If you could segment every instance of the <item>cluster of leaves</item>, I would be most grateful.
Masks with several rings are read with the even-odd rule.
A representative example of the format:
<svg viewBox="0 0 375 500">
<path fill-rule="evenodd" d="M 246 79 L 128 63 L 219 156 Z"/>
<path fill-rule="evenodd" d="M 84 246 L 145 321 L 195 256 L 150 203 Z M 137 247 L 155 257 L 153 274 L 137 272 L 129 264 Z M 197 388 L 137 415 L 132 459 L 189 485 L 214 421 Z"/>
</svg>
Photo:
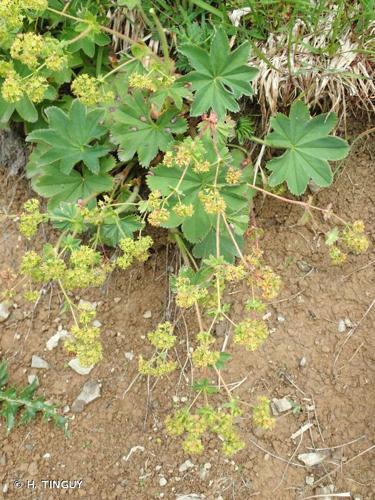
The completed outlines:
<svg viewBox="0 0 375 500">
<path fill-rule="evenodd" d="M 35 396 L 37 385 L 36 381 L 22 388 L 17 388 L 9 385 L 9 375 L 6 361 L 0 361 L 0 416 L 5 419 L 7 431 L 10 432 L 16 424 L 17 414 L 21 412 L 19 420 L 19 424 L 27 424 L 36 418 L 38 414 L 42 415 L 44 420 L 51 421 L 58 427 L 65 427 L 66 423 L 66 419 L 57 412 L 56 407 L 48 403 L 40 396 Z"/>
<path fill-rule="evenodd" d="M 39 295 L 37 287 L 52 281 L 60 288 L 74 320 L 65 348 L 77 356 L 83 366 L 91 366 L 102 359 L 100 329 L 94 324 L 95 310 L 75 302 L 74 291 L 102 284 L 115 269 L 125 270 L 135 263 L 146 261 L 153 239 L 143 234 L 146 224 L 165 228 L 182 253 L 185 265 L 170 282 L 179 308 L 196 310 L 199 325 L 191 355 L 192 364 L 196 370 L 212 370 L 225 388 L 222 372 L 231 356 L 220 347 L 214 331 L 218 322 L 231 321 L 233 341 L 251 351 L 261 348 L 268 336 L 267 326 L 262 317 L 266 301 L 276 298 L 281 285 L 280 278 L 263 259 L 257 232 L 247 254 L 244 250 L 253 197 L 257 189 L 264 191 L 286 184 L 293 195 L 303 195 L 310 180 L 323 187 L 333 182 L 329 161 L 344 158 L 349 150 L 346 142 L 330 134 L 336 123 L 334 113 L 312 117 L 301 99 L 294 103 L 288 116 L 279 113 L 271 119 L 271 132 L 262 140 L 253 136 L 255 127 L 250 116 L 238 116 L 241 97 L 253 95 L 251 83 L 258 71 L 249 66 L 250 42 L 245 41 L 232 49 L 226 28 L 196 23 L 193 16 L 178 32 L 177 66 L 184 74 L 178 74 L 169 54 L 166 37 L 154 9 L 145 13 L 146 2 L 123 0 L 118 5 L 137 9 L 158 35 L 165 55 L 161 58 L 139 42 L 133 42 L 130 52 L 116 60 L 109 56 L 110 42 L 104 16 L 108 3 L 73 1 L 63 10 L 63 3 L 58 0 L 46 3 L 41 0 L 41 9 L 24 16 L 20 7 L 21 21 L 3 44 L 2 91 L 3 120 L 18 119 L 29 121 L 27 141 L 34 146 L 27 167 L 27 174 L 36 193 L 48 200 L 46 212 L 41 211 L 37 199 L 27 202 L 20 216 L 20 230 L 28 240 L 36 235 L 40 224 L 48 221 L 61 232 L 54 245 L 45 245 L 39 253 L 31 249 L 23 258 L 21 272 L 32 284 L 26 295 L 33 300 Z M 214 432 L 223 440 L 223 452 L 231 456 L 244 446 L 234 427 L 241 402 L 232 398 L 218 409 L 212 408 L 207 399 L 217 394 L 217 388 L 204 379 L 193 388 L 205 402 L 201 408 L 183 410 L 170 419 L 167 425 L 172 434 L 185 436 L 184 448 L 189 453 L 202 452 L 204 431 Z M 139 358 L 140 375 L 156 377 L 167 375 L 178 367 L 172 353 L 177 339 L 172 323 L 164 322 L 147 336 L 155 351 L 149 359 Z M 285 150 L 265 164 L 262 180 L 254 171 L 244 145 L 246 140 L 260 143 L 271 150 Z M 365 250 L 363 229 L 358 224 L 345 228 L 341 235 L 332 233 L 328 243 L 341 241 L 357 253 Z M 237 324 L 229 317 L 231 308 L 228 293 L 241 283 L 249 293 L 244 316 Z M 268 400 L 262 398 L 253 413 L 255 424 L 269 429 L 273 426 Z M 200 0 L 192 2 L 194 9 L 225 20 L 225 6 Z M 35 17 L 41 18 L 44 31 L 25 38 Z M 24 40 L 31 40 L 50 51 L 37 53 L 34 46 Z M 19 108 L 25 99 L 31 111 L 28 117 Z M 34 103 L 25 81 L 34 83 Z M 266 177 L 265 172 L 269 172 L 268 185 L 258 187 Z M 113 252 L 101 252 L 104 246 L 115 247 Z M 63 67 L 52 72 L 51 61 Z M 22 92 L 18 95 L 14 84 L 18 80 Z M 54 106 L 45 104 L 50 97 Z M 12 52 L 14 61 L 6 60 Z"/>
</svg>

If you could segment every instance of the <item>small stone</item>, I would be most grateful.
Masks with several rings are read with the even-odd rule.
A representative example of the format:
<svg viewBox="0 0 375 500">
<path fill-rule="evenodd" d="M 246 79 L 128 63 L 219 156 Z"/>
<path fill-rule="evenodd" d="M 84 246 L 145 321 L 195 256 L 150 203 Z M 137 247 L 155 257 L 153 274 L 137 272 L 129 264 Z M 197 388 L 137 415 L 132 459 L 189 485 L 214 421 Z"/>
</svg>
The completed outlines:
<svg viewBox="0 0 375 500">
<path fill-rule="evenodd" d="M 49 351 L 51 351 L 52 350 L 58 346 L 60 340 L 69 337 L 69 332 L 65 330 L 61 329 L 59 329 L 56 334 L 55 334 L 47 341 L 46 346 Z"/>
<path fill-rule="evenodd" d="M 9 317 L 11 313 L 10 307 L 11 305 L 9 302 L 5 301 L 0 303 L 0 323 L 5 322 Z"/>
<path fill-rule="evenodd" d="M 199 476 L 201 480 L 206 480 L 209 475 L 209 470 L 208 470 L 202 465 L 199 470 Z"/>
<path fill-rule="evenodd" d="M 31 476 L 35 476 L 38 472 L 38 466 L 36 462 L 32 462 L 29 466 L 28 468 L 28 472 Z"/>
<path fill-rule="evenodd" d="M 307 262 L 302 260 L 298 260 L 300 261 L 297 261 L 297 266 L 301 271 L 305 273 L 309 273 L 313 268 L 313 266 Z"/>
<path fill-rule="evenodd" d="M 102 325 L 102 324 L 99 320 L 95 319 L 92 324 L 94 324 L 92 325 L 96 328 L 100 328 Z"/>
<path fill-rule="evenodd" d="M 143 314 L 143 318 L 146 319 L 150 319 L 152 316 L 152 312 L 149 310 L 148 310 Z"/>
<path fill-rule="evenodd" d="M 210 470 L 212 467 L 211 463 L 205 463 L 204 466 L 207 470 Z"/>
<path fill-rule="evenodd" d="M 345 320 L 341 319 L 340 319 L 338 323 L 338 332 L 340 333 L 344 333 L 346 330 L 346 325 Z"/>
<path fill-rule="evenodd" d="M 292 405 L 290 401 L 286 398 L 285 397 L 281 399 L 272 398 L 272 402 L 275 408 L 278 413 L 282 413 L 288 411 L 292 409 Z"/>
<path fill-rule="evenodd" d="M 36 355 L 33 355 L 32 357 L 31 366 L 32 368 L 43 369 L 49 369 L 50 367 L 50 366 L 47 361 L 46 361 L 42 358 Z"/>
<path fill-rule="evenodd" d="M 73 358 L 73 359 L 69 361 L 68 365 L 77 373 L 81 375 L 87 375 L 91 372 L 94 367 L 94 365 L 93 365 L 89 367 L 83 367 L 80 363 L 78 359 L 79 358 Z"/>
<path fill-rule="evenodd" d="M 98 304 L 96 303 L 98 302 L 90 302 L 86 300 L 82 299 L 79 300 L 78 308 L 83 309 L 87 309 L 96 310 Z"/>
<path fill-rule="evenodd" d="M 63 408 L 63 413 L 65 414 L 69 412 L 70 411 L 70 407 L 69 405 L 65 405 Z"/>
<path fill-rule="evenodd" d="M 98 381 L 94 380 L 93 381 L 89 381 L 85 383 L 80 393 L 74 402 L 72 406 L 72 411 L 76 413 L 82 412 L 85 406 L 91 402 L 95 400 L 101 396 L 101 385 Z"/>
<path fill-rule="evenodd" d="M 5 494 L 3 495 L 7 494 L 9 488 L 9 484 L 7 483 L 6 483 L 3 485 L 2 492 Z"/>
<path fill-rule="evenodd" d="M 30 385 L 34 383 L 35 382 L 38 387 L 39 385 L 39 380 L 37 376 L 38 375 L 33 374 L 29 374 L 27 378 Z"/>
<path fill-rule="evenodd" d="M 344 321 L 347 328 L 352 328 L 356 325 L 348 318 L 344 318 L 346 319 Z"/>
<path fill-rule="evenodd" d="M 132 352 L 125 352 L 125 357 L 128 361 L 132 361 L 134 358 L 134 353 Z"/>
<path fill-rule="evenodd" d="M 272 314 L 271 312 L 267 312 L 267 313 L 263 315 L 262 319 L 265 320 L 269 319 L 272 315 Z"/>
<path fill-rule="evenodd" d="M 162 477 L 161 477 L 159 481 L 159 485 L 162 487 L 166 486 L 167 482 L 166 478 Z"/>
<path fill-rule="evenodd" d="M 188 401 L 188 398 L 185 396 L 184 396 L 180 398 L 181 402 L 183 402 L 184 403 Z"/>
<path fill-rule="evenodd" d="M 304 357 L 302 357 L 299 362 L 299 366 L 302 368 L 306 366 L 307 364 L 307 359 Z"/>
<path fill-rule="evenodd" d="M 315 452 L 311 452 L 311 453 L 298 454 L 298 459 L 306 465 L 308 466 L 312 466 L 317 465 L 323 462 L 327 457 L 327 455 L 323 453 Z"/>
<path fill-rule="evenodd" d="M 285 317 L 283 315 L 279 314 L 277 316 L 277 321 L 280 322 L 285 322 Z"/>
<path fill-rule="evenodd" d="M 182 473 L 186 472 L 188 469 L 193 468 L 194 468 L 194 464 L 189 460 L 186 460 L 184 463 L 179 466 L 179 472 Z"/>
<path fill-rule="evenodd" d="M 318 488 L 316 491 L 317 494 L 321 495 L 320 499 L 321 498 L 323 500 L 330 500 L 332 499 L 331 494 L 334 493 L 336 488 L 335 487 L 333 484 L 331 484 L 324 487 Z M 328 495 L 326 496 L 322 496 L 323 495 Z"/>
<path fill-rule="evenodd" d="M 46 453 L 43 455 L 43 459 L 47 460 L 50 459 L 51 455 L 50 453 Z"/>
<path fill-rule="evenodd" d="M 114 300 L 114 301 L 117 305 L 121 300 L 121 297 L 115 297 Z"/>
<path fill-rule="evenodd" d="M 315 480 L 313 475 L 310 475 L 305 477 L 305 484 L 309 486 L 313 486 Z"/>
</svg>

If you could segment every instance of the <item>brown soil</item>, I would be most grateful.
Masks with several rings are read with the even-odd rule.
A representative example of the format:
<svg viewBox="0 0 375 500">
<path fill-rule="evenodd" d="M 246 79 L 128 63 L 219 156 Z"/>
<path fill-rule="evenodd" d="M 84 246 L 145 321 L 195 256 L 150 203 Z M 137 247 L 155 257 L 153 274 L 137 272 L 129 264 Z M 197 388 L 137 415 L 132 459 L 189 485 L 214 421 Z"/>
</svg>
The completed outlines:
<svg viewBox="0 0 375 500">
<path fill-rule="evenodd" d="M 375 148 L 370 149 L 370 140 L 362 140 L 353 150 L 333 187 L 315 195 L 315 202 L 322 207 L 332 203 L 336 213 L 349 220 L 362 218 L 366 223 L 371 243 L 370 251 L 358 257 L 350 256 L 342 267 L 332 267 L 329 262 L 322 233 L 298 222 L 302 213 L 299 208 L 268 199 L 257 201 L 257 224 L 266 230 L 262 245 L 268 262 L 283 278 L 281 297 L 268 307 L 271 336 L 259 352 L 249 353 L 232 346 L 233 358 L 225 372 L 228 383 L 246 379 L 234 393 L 251 406 L 258 396 L 287 397 L 301 407 L 301 412 L 288 412 L 277 418 L 276 431 L 253 430 L 249 414 L 240 420 L 239 426 L 247 447 L 231 460 L 221 456 L 217 439 L 208 440 L 206 453 L 199 458 L 184 456 L 179 439 L 167 437 L 162 423 L 173 408 L 173 396 L 193 398 L 187 382 L 191 376 L 184 322 L 179 322 L 180 345 L 177 350 L 180 363 L 186 369 L 154 384 L 139 380 L 123 395 L 136 375 L 138 355 L 150 353 L 144 335 L 159 322 L 175 315 L 167 285 L 169 275 L 178 264 L 174 249 L 165 245 L 165 234 L 158 238 L 156 251 L 145 265 L 124 273 L 115 273 L 104 288 L 81 296 L 98 304 L 98 318 L 103 324 L 104 361 L 87 376 L 79 376 L 67 366 L 68 356 L 61 346 L 51 352 L 45 349 L 46 342 L 56 331 L 59 324 L 69 328 L 69 318 L 60 313 L 60 296 L 49 290 L 35 311 L 18 296 L 14 299 L 18 306 L 6 322 L 0 324 L 0 357 L 8 359 L 12 383 L 27 384 L 32 355 L 40 355 L 51 364 L 50 370 L 39 370 L 40 394 L 64 407 L 73 403 L 86 379 L 96 379 L 102 382 L 102 396 L 78 414 L 68 412 L 71 437 L 64 438 L 63 432 L 40 420 L 6 435 L 3 421 L 0 425 L 0 498 L 58 499 L 65 494 L 86 499 L 175 499 L 180 495 L 197 494 L 194 498 L 247 500 L 253 496 L 262 499 L 300 499 L 320 493 L 319 487 L 333 484 L 337 493 L 349 492 L 363 499 L 375 498 L 374 449 L 367 451 L 374 442 L 374 326 L 375 307 L 369 310 L 375 295 L 374 265 L 375 173 L 372 163 Z M 8 271 L 15 270 L 25 246 L 12 222 L 3 224 L 0 254 L 3 282 L 10 280 Z M 1 183 L 1 205 L 14 214 L 28 195 L 26 183 L 22 180 L 17 183 L 3 172 Z M 315 448 L 329 448 L 329 456 L 321 465 L 305 468 L 296 456 Z M 41 480 L 70 480 L 83 479 L 81 490 L 43 489 Z M 347 317 L 357 328 L 338 333 L 338 321 Z M 308 421 L 313 427 L 293 441 L 290 436 Z M 239 312 L 245 297 L 239 292 L 233 296 L 235 312 Z M 189 458 L 196 465 L 181 474 L 178 467 Z M 306 484 L 306 477 L 312 475 L 318 484 L 312 487 Z M 24 481 L 23 488 L 17 490 L 12 482 L 16 479 Z M 202 466 L 207 463 L 212 464 L 202 479 Z M 35 489 L 25 487 L 27 479 L 35 482 Z M 317 215 L 316 223 L 327 228 L 326 223 Z M 142 317 L 147 309 L 153 313 L 149 320 Z M 124 356 L 127 352 L 135 353 L 132 362 Z M 302 356 L 306 358 L 306 367 L 299 367 Z M 161 476 L 167 480 L 165 487 L 160 485 Z M 134 446 L 144 447 L 139 449 L 128 455 Z M 8 493 L 1 493 L 4 485 L 8 485 Z"/>
</svg>

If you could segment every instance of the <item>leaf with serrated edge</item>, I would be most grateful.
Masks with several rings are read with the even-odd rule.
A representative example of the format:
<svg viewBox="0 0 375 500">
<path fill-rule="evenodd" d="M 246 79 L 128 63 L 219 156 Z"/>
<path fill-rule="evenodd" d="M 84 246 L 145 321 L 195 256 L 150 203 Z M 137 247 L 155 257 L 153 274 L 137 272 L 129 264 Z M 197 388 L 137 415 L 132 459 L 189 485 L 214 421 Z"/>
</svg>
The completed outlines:
<svg viewBox="0 0 375 500">
<path fill-rule="evenodd" d="M 244 43 L 234 51 L 230 51 L 229 41 L 223 28 L 218 28 L 212 40 L 210 52 L 192 44 L 185 44 L 178 50 L 188 58 L 194 70 L 180 79 L 180 81 L 190 83 L 195 94 L 193 103 L 190 112 L 191 116 L 199 116 L 211 110 L 215 112 L 219 118 L 223 118 L 227 111 L 238 112 L 240 108 L 237 101 L 242 95 L 251 96 L 253 91 L 250 83 L 259 71 L 247 65 L 250 51 L 249 41 Z"/>
<path fill-rule="evenodd" d="M 336 117 L 334 113 L 324 114 L 311 118 L 307 106 L 301 101 L 297 101 L 292 105 L 289 118 L 280 113 L 271 119 L 272 132 L 266 138 L 266 142 L 270 147 L 287 149 L 283 155 L 273 159 L 267 163 L 267 168 L 272 171 L 269 181 L 270 186 L 276 186 L 286 181 L 289 189 L 294 195 L 300 195 L 305 191 L 310 178 L 320 187 L 329 186 L 332 182 L 332 172 L 328 160 L 340 160 L 347 156 L 349 149 L 347 142 L 340 138 L 328 135 L 335 125 Z"/>
<path fill-rule="evenodd" d="M 142 92 L 138 91 L 132 96 L 128 95 L 124 103 L 114 114 L 114 124 L 112 128 L 112 141 L 120 146 L 120 158 L 125 161 L 131 159 L 137 152 L 139 161 L 141 165 L 147 167 L 159 151 L 166 151 L 173 140 L 173 134 L 181 134 L 185 132 L 187 127 L 186 120 L 178 116 L 178 111 L 174 108 L 170 108 L 162 114 L 155 120 L 151 117 L 150 111 L 151 109 Z"/>
</svg>

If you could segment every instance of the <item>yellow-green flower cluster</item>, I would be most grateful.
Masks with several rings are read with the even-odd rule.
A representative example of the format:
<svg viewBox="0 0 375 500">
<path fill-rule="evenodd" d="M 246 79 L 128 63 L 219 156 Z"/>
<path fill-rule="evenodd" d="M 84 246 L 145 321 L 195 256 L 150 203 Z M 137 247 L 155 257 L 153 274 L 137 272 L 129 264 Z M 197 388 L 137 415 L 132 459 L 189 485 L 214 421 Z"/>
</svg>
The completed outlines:
<svg viewBox="0 0 375 500">
<path fill-rule="evenodd" d="M 101 83 L 98 79 L 87 74 L 81 74 L 71 83 L 71 89 L 74 95 L 84 104 L 88 106 L 93 106 L 103 102 L 109 102 L 113 100 L 114 96 L 113 92 L 109 91 L 104 91 Z"/>
<path fill-rule="evenodd" d="M 162 163 L 167 167 L 177 166 L 183 168 L 187 168 L 190 164 L 196 173 L 204 173 L 210 171 L 210 163 L 205 158 L 206 151 L 202 143 L 199 139 L 195 139 L 195 140 L 189 137 L 180 143 L 172 150 L 166 152 Z"/>
<path fill-rule="evenodd" d="M 101 286 L 104 282 L 108 273 L 112 268 L 110 264 L 100 264 L 101 258 L 100 253 L 85 245 L 81 245 L 78 249 L 72 250 L 70 257 L 70 261 L 71 267 L 66 270 L 61 279 L 63 286 L 68 290 L 87 288 L 90 286 Z"/>
<path fill-rule="evenodd" d="M 369 242 L 365 234 L 364 235 L 365 227 L 363 221 L 359 220 L 353 223 L 345 228 L 342 233 L 342 240 L 349 250 L 358 255 L 363 253 L 367 251 L 369 246 Z"/>
<path fill-rule="evenodd" d="M 43 282 L 43 274 L 40 267 L 42 260 L 41 256 L 34 251 L 27 251 L 23 256 L 21 261 L 20 270 L 21 274 L 28 277 L 37 282 Z"/>
<path fill-rule="evenodd" d="M 24 292 L 24 299 L 29 302 L 35 303 L 38 299 L 40 295 L 40 292 L 36 290 L 26 290 L 28 291 Z"/>
<path fill-rule="evenodd" d="M 337 245 L 331 245 L 329 249 L 329 254 L 331 261 L 333 265 L 339 265 L 343 264 L 346 260 L 347 258 L 347 254 L 340 249 Z"/>
<path fill-rule="evenodd" d="M 155 346 L 157 349 L 166 350 L 171 349 L 175 344 L 176 340 L 176 336 L 173 335 L 173 327 L 170 322 L 166 322 L 158 325 L 155 331 L 148 333 L 148 338 L 151 344 Z"/>
<path fill-rule="evenodd" d="M 223 197 L 222 197 L 217 189 L 209 188 L 199 192 L 199 198 L 203 205 L 205 211 L 209 214 L 219 214 L 225 212 L 226 207 L 226 203 Z"/>
<path fill-rule="evenodd" d="M 261 272 L 261 277 L 259 281 L 258 280 L 258 285 L 262 291 L 263 298 L 270 300 L 274 299 L 278 294 L 280 290 L 281 284 L 281 278 L 268 266 L 263 266 Z"/>
<path fill-rule="evenodd" d="M 48 82 L 46 78 L 42 76 L 34 76 L 24 80 L 23 83 L 23 92 L 28 96 L 31 101 L 35 103 L 39 103 L 43 101 L 45 96 L 46 91 L 48 88 Z"/>
<path fill-rule="evenodd" d="M 226 264 L 223 269 L 224 273 L 224 278 L 226 281 L 233 282 L 238 282 L 242 280 L 246 277 L 247 273 L 247 271 L 244 265 L 243 264 L 237 265 L 230 264 Z"/>
<path fill-rule="evenodd" d="M 159 227 L 168 220 L 170 215 L 169 211 L 165 208 L 155 208 L 148 216 L 148 221 L 151 225 L 155 227 Z"/>
<path fill-rule="evenodd" d="M 208 292 L 206 289 L 199 286 L 191 283 L 189 278 L 185 276 L 178 276 L 176 279 L 176 285 L 175 283 L 177 293 L 176 298 L 176 302 L 179 307 L 184 308 L 189 308 L 193 306 L 196 302 L 203 299 L 207 296 Z"/>
<path fill-rule="evenodd" d="M 39 224 L 45 220 L 45 216 L 40 213 L 39 209 L 40 205 L 39 200 L 35 199 L 31 199 L 24 203 L 23 207 L 24 211 L 21 213 L 20 218 L 19 229 L 22 235 L 29 239 L 35 235 L 38 228 Z"/>
<path fill-rule="evenodd" d="M 12 62 L 3 60 L 0 60 L 0 77 L 3 78 L 7 77 L 7 75 L 14 71 L 14 67 Z"/>
<path fill-rule="evenodd" d="M 145 360 L 141 355 L 138 362 L 138 368 L 139 372 L 143 375 L 149 375 L 155 377 L 161 377 L 173 371 L 177 368 L 177 362 L 167 361 L 161 357 L 153 358 L 149 360 Z"/>
<path fill-rule="evenodd" d="M 245 346 L 247 350 L 254 351 L 260 347 L 268 337 L 269 334 L 267 326 L 263 320 L 251 319 L 247 319 L 236 326 L 234 330 L 234 342 L 239 344 Z"/>
<path fill-rule="evenodd" d="M 237 184 L 240 182 L 241 176 L 241 170 L 236 169 L 232 167 L 229 167 L 229 168 L 226 175 L 226 182 L 231 185 Z"/>
<path fill-rule="evenodd" d="M 7 75 L 2 85 L 1 92 L 3 98 L 6 102 L 13 103 L 17 102 L 21 100 L 24 94 L 23 85 L 24 87 L 24 82 L 22 78 L 19 74 L 14 71 L 10 71 Z"/>
<path fill-rule="evenodd" d="M 70 352 L 74 352 L 82 367 L 88 367 L 97 364 L 102 358 L 102 346 L 100 340 L 100 328 L 96 327 L 90 325 L 91 321 L 95 318 L 96 314 L 95 309 L 90 305 L 86 303 L 82 303 L 79 307 L 80 311 L 79 320 L 80 325 L 73 325 L 71 328 L 71 332 L 74 338 L 65 342 L 65 348 Z"/>
<path fill-rule="evenodd" d="M 258 427 L 262 428 L 266 430 L 272 430 L 275 426 L 275 419 L 271 415 L 270 406 L 270 402 L 268 398 L 264 396 L 258 397 L 258 403 L 253 409 L 252 413 L 254 425 Z"/>
<path fill-rule="evenodd" d="M 192 359 L 193 365 L 197 368 L 206 368 L 210 366 L 214 366 L 220 358 L 220 352 L 216 351 L 210 351 L 208 347 L 204 345 L 201 345 L 194 350 L 192 354 Z"/>
<path fill-rule="evenodd" d="M 18 35 L 13 43 L 11 47 L 10 52 L 12 58 L 18 60 L 25 65 L 31 69 L 34 69 L 38 66 L 39 60 L 44 51 L 45 46 L 43 37 L 41 35 L 31 32 L 23 33 Z"/>
<path fill-rule="evenodd" d="M 42 11 L 46 9 L 48 5 L 48 0 L 0 0 L 0 43 L 10 40 L 10 34 L 14 31 L 22 28 L 24 18 L 25 18 L 28 10 Z"/>
<path fill-rule="evenodd" d="M 129 86 L 138 89 L 153 91 L 157 90 L 156 89 L 156 86 L 152 78 L 148 75 L 143 75 L 138 73 L 134 73 L 129 76 Z"/>
<path fill-rule="evenodd" d="M 119 246 L 123 253 L 123 255 L 117 258 L 116 263 L 118 267 L 125 270 L 136 260 L 140 262 L 145 262 L 149 256 L 148 252 L 153 243 L 152 237 L 148 236 L 144 236 L 146 237 L 141 237 L 137 240 L 127 237 L 120 239 Z"/>
<path fill-rule="evenodd" d="M 220 352 L 216 351 L 211 351 L 209 346 L 215 342 L 215 339 L 210 333 L 205 331 L 201 331 L 196 336 L 199 346 L 193 351 L 192 356 L 192 361 L 194 366 L 198 368 L 206 368 L 215 365 L 218 361 L 220 357 Z"/>
<path fill-rule="evenodd" d="M 174 206 L 173 210 L 175 214 L 181 217 L 189 217 L 193 216 L 194 212 L 194 208 L 192 204 L 187 204 L 179 203 Z"/>
<path fill-rule="evenodd" d="M 202 439 L 203 436 L 206 431 L 210 431 L 218 435 L 222 441 L 222 448 L 225 455 L 231 456 L 240 450 L 246 445 L 242 442 L 234 428 L 235 419 L 235 415 L 221 410 L 214 410 L 210 405 L 199 409 L 197 414 L 191 414 L 188 409 L 177 410 L 173 416 L 168 416 L 165 422 L 167 433 L 173 436 L 182 436 L 186 431 L 187 435 L 183 443 L 183 450 L 190 454 L 201 454 L 204 450 Z"/>
<path fill-rule="evenodd" d="M 247 300 L 245 307 L 248 312 L 252 312 L 252 311 L 261 313 L 264 312 L 266 306 L 265 305 L 261 300 L 254 298 Z"/>
</svg>

